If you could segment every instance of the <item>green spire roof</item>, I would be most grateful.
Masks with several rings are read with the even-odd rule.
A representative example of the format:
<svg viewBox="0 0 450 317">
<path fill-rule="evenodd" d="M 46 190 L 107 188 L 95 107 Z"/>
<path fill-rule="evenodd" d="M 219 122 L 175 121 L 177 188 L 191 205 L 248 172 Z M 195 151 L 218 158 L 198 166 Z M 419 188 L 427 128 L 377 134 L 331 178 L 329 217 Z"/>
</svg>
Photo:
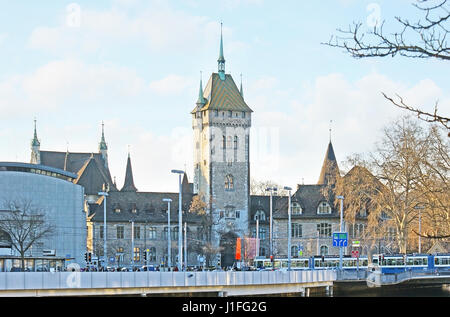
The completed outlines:
<svg viewBox="0 0 450 317">
<path fill-rule="evenodd" d="M 196 104 L 200 106 L 201 105 L 205 105 L 206 103 L 206 101 L 203 95 L 202 80 L 202 76 L 200 76 L 200 80 L 199 95 L 198 99 L 196 103 Z M 201 72 L 200 73 L 201 75 Z"/>
<path fill-rule="evenodd" d="M 102 133 L 101 142 L 99 144 L 99 150 L 107 150 L 107 146 L 104 135 L 104 124 L 102 120 Z"/>
<path fill-rule="evenodd" d="M 221 30 L 220 47 L 218 63 L 218 70 L 219 74 L 224 74 L 225 72 L 225 60 L 223 50 L 223 41 L 222 26 L 222 22 L 221 25 Z M 225 79 L 223 75 L 221 75 L 222 80 L 224 80 Z"/>
<path fill-rule="evenodd" d="M 31 145 L 34 146 L 40 146 L 40 143 L 37 137 L 36 122 L 36 118 L 34 121 L 34 138 L 32 140 Z"/>
</svg>

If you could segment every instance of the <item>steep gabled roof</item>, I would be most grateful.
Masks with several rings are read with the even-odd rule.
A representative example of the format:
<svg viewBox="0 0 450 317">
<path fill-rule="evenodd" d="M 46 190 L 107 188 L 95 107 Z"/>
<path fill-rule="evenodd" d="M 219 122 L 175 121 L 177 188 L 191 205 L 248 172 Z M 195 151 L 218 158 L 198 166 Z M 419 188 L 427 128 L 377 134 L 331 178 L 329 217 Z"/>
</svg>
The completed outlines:
<svg viewBox="0 0 450 317">
<path fill-rule="evenodd" d="M 103 189 L 103 183 L 108 183 L 110 190 L 117 190 L 112 181 L 109 169 L 105 165 L 105 161 L 100 153 L 76 153 L 70 152 L 40 151 L 41 165 L 49 166 L 67 171 L 79 175 L 75 182 L 85 187 L 85 194 L 96 194 Z"/>
<path fill-rule="evenodd" d="M 213 73 L 210 78 L 204 90 L 203 96 L 206 100 L 206 104 L 199 111 L 209 110 L 238 111 L 253 112 L 245 102 L 230 73 L 225 75 L 225 80 L 221 79 L 218 73 Z M 191 112 L 194 113 L 198 111 L 197 107 Z"/>
</svg>

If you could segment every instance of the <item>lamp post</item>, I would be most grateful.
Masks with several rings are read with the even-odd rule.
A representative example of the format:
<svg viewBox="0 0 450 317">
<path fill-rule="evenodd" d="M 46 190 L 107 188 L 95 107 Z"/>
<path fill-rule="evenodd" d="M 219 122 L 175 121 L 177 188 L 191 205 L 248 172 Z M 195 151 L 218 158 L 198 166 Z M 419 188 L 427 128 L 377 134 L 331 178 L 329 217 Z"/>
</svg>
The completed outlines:
<svg viewBox="0 0 450 317">
<path fill-rule="evenodd" d="M 131 223 L 131 256 L 131 261 L 132 271 L 134 271 L 134 258 L 135 254 L 134 249 L 134 220 L 130 220 L 129 222 Z"/>
<path fill-rule="evenodd" d="M 266 191 L 269 191 L 270 195 L 270 213 L 269 218 L 270 216 L 269 225 L 269 247 L 270 257 L 274 256 L 273 255 L 273 228 L 272 205 L 272 196 L 274 191 L 277 192 L 277 188 L 275 187 L 269 187 L 271 188 L 266 188 Z"/>
<path fill-rule="evenodd" d="M 288 271 L 292 270 L 291 269 L 291 237 L 292 233 L 291 224 L 291 192 L 292 188 L 288 187 L 283 187 L 285 188 L 283 189 L 288 191 Z"/>
<path fill-rule="evenodd" d="M 168 268 L 169 272 L 170 271 L 171 265 L 171 232 L 170 227 L 171 229 L 170 222 L 170 205 L 172 201 L 172 199 L 166 198 L 162 200 L 168 203 L 168 208 L 167 212 L 168 218 L 168 263 L 167 261 Z"/>
<path fill-rule="evenodd" d="M 340 199 L 340 232 L 343 232 L 343 204 L 344 196 L 337 196 L 338 199 Z M 340 244 L 339 249 L 339 266 L 340 270 L 342 270 L 343 254 L 343 248 Z"/>
<path fill-rule="evenodd" d="M 105 269 L 106 268 L 107 260 L 107 248 L 106 223 L 106 198 L 108 195 L 108 194 L 105 189 L 104 191 L 97 193 L 100 195 L 104 197 L 104 219 L 103 232 L 104 244 L 103 249 L 104 257 L 104 261 L 103 265 Z"/>
<path fill-rule="evenodd" d="M 182 180 L 181 178 L 184 173 L 184 171 L 178 170 L 172 170 L 171 172 L 179 175 L 179 214 L 178 237 L 178 270 L 181 271 L 183 270 L 182 263 L 183 263 L 182 244 Z"/>
<path fill-rule="evenodd" d="M 413 208 L 419 211 L 419 229 L 418 246 L 418 252 L 420 255 L 421 251 L 421 210 L 425 209 L 425 207 L 420 205 L 418 205 Z"/>
</svg>

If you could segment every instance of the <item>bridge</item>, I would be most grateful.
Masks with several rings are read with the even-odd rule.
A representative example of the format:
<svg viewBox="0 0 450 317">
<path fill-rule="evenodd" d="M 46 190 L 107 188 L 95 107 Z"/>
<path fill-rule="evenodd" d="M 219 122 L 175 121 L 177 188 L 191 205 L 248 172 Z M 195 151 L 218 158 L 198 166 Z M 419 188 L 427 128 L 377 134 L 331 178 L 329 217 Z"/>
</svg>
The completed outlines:
<svg viewBox="0 0 450 317">
<path fill-rule="evenodd" d="M 231 296 L 264 295 L 291 293 L 297 293 L 308 297 L 311 289 L 320 289 L 331 294 L 333 283 L 336 279 L 336 271 L 330 270 L 306 270 L 304 271 L 258 271 L 244 272 L 236 271 L 214 272 L 4 272 L 0 273 L 0 296 L 28 297 L 43 296 L 86 296 L 99 295 L 103 296 L 122 295 L 136 295 L 179 294 L 200 294 L 209 293 L 222 297 Z"/>
</svg>

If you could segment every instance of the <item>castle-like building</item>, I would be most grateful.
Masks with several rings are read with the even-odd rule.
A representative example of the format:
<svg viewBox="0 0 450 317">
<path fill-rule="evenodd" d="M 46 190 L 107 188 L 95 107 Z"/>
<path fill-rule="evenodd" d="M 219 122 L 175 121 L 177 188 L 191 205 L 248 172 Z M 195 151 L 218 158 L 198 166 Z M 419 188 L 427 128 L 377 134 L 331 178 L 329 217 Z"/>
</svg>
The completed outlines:
<svg viewBox="0 0 450 317">
<path fill-rule="evenodd" d="M 329 188 L 339 173 L 336 157 L 330 140 L 318 183 L 313 185 L 299 185 L 292 197 L 292 225 L 289 229 L 287 223 L 288 198 L 279 196 L 250 195 L 250 131 L 253 112 L 244 99 L 242 81 L 239 89 L 231 75 L 226 73 L 223 40 L 221 33 L 217 73 L 212 73 L 204 89 L 201 78 L 198 99 L 191 113 L 194 139 L 194 163 L 193 184 L 184 173 L 182 185 L 182 199 L 183 225 L 186 221 L 186 252 L 188 265 L 202 265 L 201 261 L 208 252 L 215 265 L 230 266 L 234 265 L 237 238 L 260 238 L 258 256 L 269 256 L 270 207 L 272 198 L 273 216 L 272 248 L 275 256 L 287 256 L 287 234 L 291 234 L 293 255 L 335 254 L 338 249 L 332 247 L 331 234 L 339 227 L 339 213 L 334 206 L 334 196 L 325 194 L 324 188 Z M 102 123 L 102 136 L 96 153 L 82 153 L 46 151 L 41 150 L 35 124 L 34 137 L 31 143 L 31 163 L 54 167 L 77 175 L 73 182 L 84 187 L 86 219 L 88 229 L 87 250 L 100 258 L 104 256 L 103 246 L 105 197 L 98 193 L 108 189 L 106 201 L 107 238 L 108 244 L 106 255 L 110 265 L 139 264 L 167 265 L 168 259 L 168 204 L 162 199 L 172 199 L 170 210 L 172 244 L 171 263 L 176 263 L 178 244 L 178 193 L 158 192 L 139 192 L 134 183 L 130 153 L 127 158 L 125 181 L 120 189 L 112 178 L 108 165 L 108 149 Z M 193 199 L 204 202 L 205 214 L 189 212 Z M 354 237 L 363 232 L 365 219 L 361 218 L 361 224 L 349 234 Z M 210 241 L 205 241 L 205 227 L 208 223 L 211 231 Z"/>
</svg>

